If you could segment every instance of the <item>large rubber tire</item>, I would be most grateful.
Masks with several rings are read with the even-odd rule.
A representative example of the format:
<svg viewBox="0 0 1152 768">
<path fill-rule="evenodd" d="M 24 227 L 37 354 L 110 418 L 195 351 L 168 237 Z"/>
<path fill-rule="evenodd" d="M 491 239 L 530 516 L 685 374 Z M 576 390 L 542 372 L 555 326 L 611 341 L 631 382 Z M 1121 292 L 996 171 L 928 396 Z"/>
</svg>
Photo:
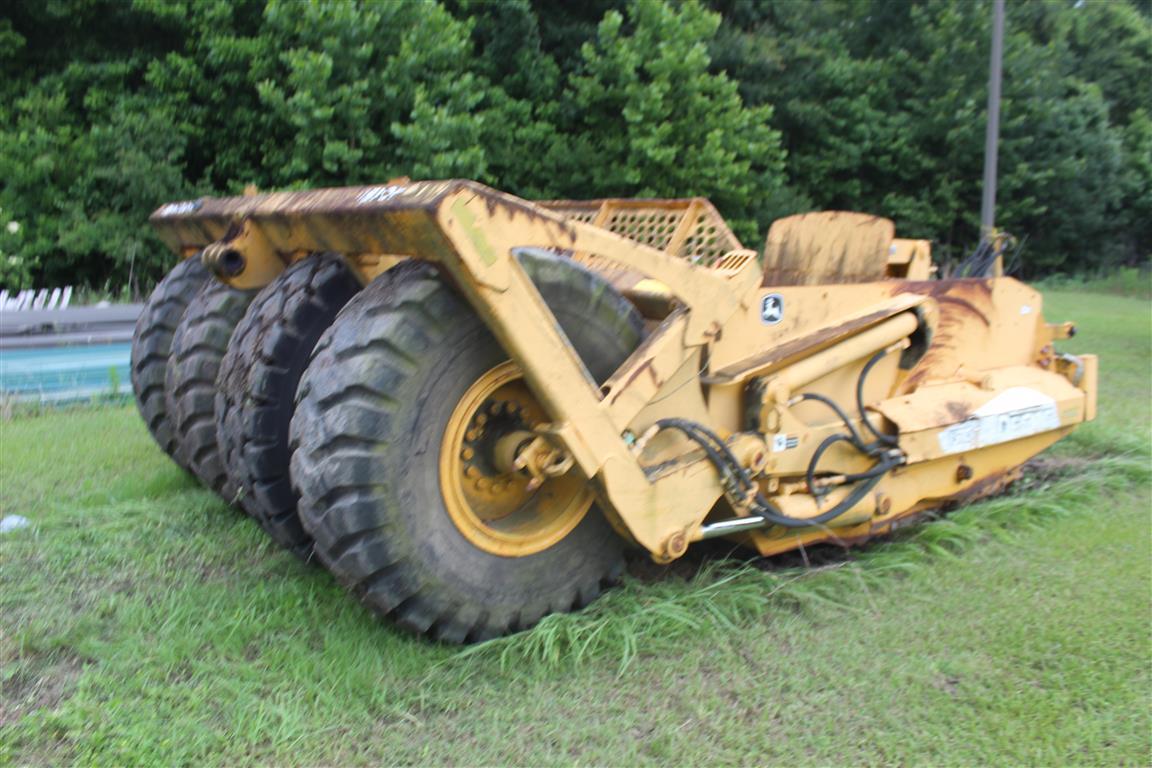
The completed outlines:
<svg viewBox="0 0 1152 768">
<path fill-rule="evenodd" d="M 292 478 L 301 494 L 300 515 L 306 529 L 314 536 L 317 557 L 370 608 L 407 630 L 450 642 L 475 642 L 527 628 L 546 615 L 585 606 L 622 573 L 624 543 L 597 508 L 592 507 L 571 532 L 547 549 L 524 557 L 500 557 L 471 544 L 451 520 L 440 489 L 438 454 L 450 415 L 469 385 L 508 356 L 465 300 L 424 265 L 399 266 L 373 283 L 348 305 L 319 344 L 301 382 L 291 433 L 293 442 Z M 521 261 L 595 380 L 605 380 L 641 342 L 642 322 L 634 308 L 597 275 L 562 257 L 532 253 Z"/>
<path fill-rule="evenodd" d="M 229 503 L 235 503 L 238 491 L 229 480 L 219 448 L 215 416 L 215 398 L 219 368 L 234 330 L 255 295 L 255 291 L 238 290 L 211 278 L 193 298 L 173 337 L 165 382 L 165 399 L 175 432 L 178 459 L 208 488 L 218 493 Z"/>
<path fill-rule="evenodd" d="M 234 333 L 220 369 L 215 405 L 217 432 L 224 463 L 244 509 L 256 519 L 272 539 L 306 561 L 312 553 L 312 539 L 300 523 L 297 513 L 297 496 L 290 482 L 289 426 L 294 409 L 297 386 L 318 340 L 347 302 L 362 288 L 358 280 L 339 255 L 315 255 L 293 264 L 256 296 Z"/>
<path fill-rule="evenodd" d="M 208 272 L 197 255 L 180 262 L 160 281 L 148 299 L 136 323 L 131 346 L 130 376 L 137 407 L 150 433 L 158 445 L 184 468 L 189 467 L 177 457 L 177 442 L 164 395 L 165 376 L 170 356 L 173 336 L 190 302 L 208 278 Z"/>
</svg>

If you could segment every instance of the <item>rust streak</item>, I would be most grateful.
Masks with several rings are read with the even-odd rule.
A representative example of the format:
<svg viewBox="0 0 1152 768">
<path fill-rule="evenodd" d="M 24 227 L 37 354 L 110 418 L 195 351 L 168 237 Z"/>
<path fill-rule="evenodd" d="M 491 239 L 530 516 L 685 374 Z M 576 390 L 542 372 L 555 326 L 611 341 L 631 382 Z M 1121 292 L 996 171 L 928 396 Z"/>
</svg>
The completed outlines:
<svg viewBox="0 0 1152 768">
<path fill-rule="evenodd" d="M 957 401 L 949 401 L 946 406 L 950 419 L 954 422 L 960 422 L 966 420 L 969 416 L 971 412 L 968 404 Z"/>
<path fill-rule="evenodd" d="M 991 280 L 975 278 L 964 278 L 937 281 L 901 281 L 895 284 L 891 291 L 892 295 L 908 292 L 932 296 L 942 305 L 950 305 L 973 314 L 986 326 L 990 327 L 990 321 L 985 313 L 976 304 L 986 304 L 992 292 Z M 945 321 L 947 313 L 942 306 L 941 321 Z"/>
<path fill-rule="evenodd" d="M 744 359 L 717 372 L 713 378 L 722 379 L 736 376 L 746 370 L 771 367 L 804 353 L 818 351 L 838 339 L 858 329 L 866 327 L 882 319 L 900 313 L 887 310 L 882 310 L 829 328 L 825 328 L 806 336 L 794 339 L 774 347 L 759 355 Z"/>
<path fill-rule="evenodd" d="M 620 385 L 616 386 L 612 394 L 611 403 L 615 403 L 619 396 L 623 394 L 635 380 L 647 370 L 652 369 L 652 359 L 647 359 L 631 373 L 627 380 Z M 654 382 L 658 379 L 654 370 L 650 374 Z"/>
</svg>

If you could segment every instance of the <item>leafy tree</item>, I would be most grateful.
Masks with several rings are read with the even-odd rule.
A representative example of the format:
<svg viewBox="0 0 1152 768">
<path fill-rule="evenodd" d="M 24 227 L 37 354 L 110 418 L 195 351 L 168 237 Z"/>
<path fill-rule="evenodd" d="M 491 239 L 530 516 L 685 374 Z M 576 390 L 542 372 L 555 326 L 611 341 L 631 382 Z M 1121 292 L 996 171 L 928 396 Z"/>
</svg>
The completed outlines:
<svg viewBox="0 0 1152 768">
<path fill-rule="evenodd" d="M 746 108 L 735 83 L 722 74 L 710 73 L 708 47 L 721 19 L 694 2 L 676 6 L 639 1 L 629 5 L 626 16 L 611 10 L 600 24 L 596 41 L 583 44 L 582 64 L 559 101 L 559 135 L 547 159 L 563 192 L 578 197 L 624 195 L 655 196 L 709 195 L 730 217 L 738 234 L 751 243 L 756 238 L 758 215 L 768 212 L 781 185 L 784 158 L 778 133 L 770 127 L 770 107 Z"/>
<path fill-rule="evenodd" d="M 775 216 L 816 208 L 855 208 L 893 217 L 902 233 L 935 239 L 939 253 L 959 256 L 977 242 L 991 2 L 924 0 L 708 0 L 710 11 L 693 0 L 443 0 L 322 3 L 291 0 L 8 0 L 0 30 L 0 284 L 148 281 L 171 261 L 145 223 L 149 212 L 166 200 L 238 192 L 250 182 L 264 188 L 367 182 L 396 177 L 471 177 L 527 197 L 710 196 L 751 246 Z M 1152 240 L 1152 10 L 1146 0 L 1019 0 L 1008 5 L 998 220 L 1027 241 L 1025 272 L 1088 269 L 1148 258 Z"/>
<path fill-rule="evenodd" d="M 1096 83 L 1109 105 L 1110 117 L 1115 124 L 1128 125 L 1133 112 L 1147 108 L 1152 100 L 1149 89 L 1152 82 L 1152 20 L 1130 3 L 1104 0 L 1087 0 L 1074 6 L 1068 14 L 1071 21 L 1068 39 L 1072 61 L 1072 74 L 1085 81 Z"/>
<path fill-rule="evenodd" d="M 284 43 L 275 59 L 262 62 L 253 74 L 267 118 L 282 128 L 266 135 L 262 165 L 273 173 L 272 184 L 354 183 L 407 174 L 417 177 L 482 176 L 486 170 L 485 153 L 480 140 L 485 83 L 468 70 L 471 57 L 469 28 L 438 5 L 417 3 L 303 5 L 293 2 L 269 2 L 265 34 Z"/>
<path fill-rule="evenodd" d="M 771 101 L 788 151 L 788 182 L 816 208 L 857 208 L 895 218 L 901 233 L 935 240 L 939 255 L 959 257 L 977 241 L 984 140 L 990 4 L 980 3 L 828 0 L 802 5 L 785 2 L 746 5 L 738 0 L 722 0 L 733 21 L 722 35 L 720 60 L 741 79 L 743 93 L 753 103 Z M 1121 133 L 1110 123 L 1099 94 L 1075 74 L 1078 68 L 1066 42 L 1077 8 L 1038 3 L 1010 5 L 1006 42 L 997 223 L 1027 238 L 1025 273 L 1078 266 L 1087 256 L 1082 243 L 1095 242 L 1091 258 L 1106 263 L 1124 258 L 1131 248 L 1118 233 L 1134 231 L 1135 224 L 1125 221 L 1123 191 L 1140 186 L 1120 155 Z"/>
</svg>

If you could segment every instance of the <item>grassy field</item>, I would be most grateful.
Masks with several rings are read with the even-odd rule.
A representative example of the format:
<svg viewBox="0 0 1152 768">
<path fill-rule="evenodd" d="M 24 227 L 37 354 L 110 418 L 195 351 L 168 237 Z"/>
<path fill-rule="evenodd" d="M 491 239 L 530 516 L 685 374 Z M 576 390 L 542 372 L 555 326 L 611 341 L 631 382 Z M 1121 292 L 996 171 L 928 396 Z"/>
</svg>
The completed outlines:
<svg viewBox="0 0 1152 768">
<path fill-rule="evenodd" d="M 35 527 L 0 539 L 0 681 L 0 764 L 606 764 L 778 764 L 1147 765 L 1151 762 L 1152 616 L 1150 485 L 1152 322 L 1148 301 L 1056 292 L 1048 300 L 1049 320 L 1077 319 L 1081 332 L 1066 348 L 1102 354 L 1101 418 L 1052 451 L 1016 494 L 960 510 L 886 541 L 806 570 L 793 559 L 770 563 L 702 556 L 663 575 L 646 572 L 582 614 L 552 618 L 528 634 L 465 651 L 414 640 L 372 620 L 319 569 L 306 567 L 273 548 L 251 523 L 196 486 L 155 449 L 133 409 L 109 408 L 19 418 L 0 424 L 0 514 L 25 514 Z"/>
</svg>

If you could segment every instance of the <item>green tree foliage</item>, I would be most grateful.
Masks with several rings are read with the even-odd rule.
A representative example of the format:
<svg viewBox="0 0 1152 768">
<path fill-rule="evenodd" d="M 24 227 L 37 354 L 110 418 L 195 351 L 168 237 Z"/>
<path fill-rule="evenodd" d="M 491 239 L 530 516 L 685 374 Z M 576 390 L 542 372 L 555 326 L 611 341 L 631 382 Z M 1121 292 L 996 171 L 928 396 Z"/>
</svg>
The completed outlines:
<svg viewBox="0 0 1152 768">
<path fill-rule="evenodd" d="M 610 10 L 598 27 L 596 39 L 582 45 L 580 63 L 558 103 L 560 132 L 547 160 L 557 179 L 563 179 L 567 193 L 593 197 L 627 195 L 665 197 L 706 195 L 730 216 L 738 234 L 755 239 L 758 218 L 783 184 L 783 159 L 779 133 L 771 127 L 771 107 L 744 107 L 736 84 L 725 75 L 710 73 L 708 46 L 720 23 L 720 17 L 691 2 L 676 6 L 641 1 L 629 7 L 627 16 Z"/>
<path fill-rule="evenodd" d="M 935 240 L 937 254 L 959 258 L 978 241 L 991 13 L 987 2 L 956 3 L 943 0 L 817 0 L 807 3 L 716 0 L 726 22 L 717 40 L 717 62 L 738 80 L 748 104 L 773 103 L 788 153 L 788 179 L 795 189 L 797 208 L 854 208 L 892 217 L 902 233 Z M 1117 106 L 1147 103 L 1150 55 L 1139 54 L 1151 27 L 1148 17 L 1124 2 L 1090 3 L 1009 2 L 1004 68 L 997 223 L 1025 240 L 1023 271 L 1030 276 L 1054 269 L 1084 270 L 1149 258 L 1150 238 L 1141 232 L 1149 183 L 1142 177 L 1141 111 L 1119 112 Z M 1101 27 L 1116 40 L 1106 55 L 1076 38 Z M 1097 26 L 1095 16 L 1113 20 Z"/>
<path fill-rule="evenodd" d="M 989 3 L 926 0 L 722 0 L 666 2 L 655 0 L 432 0 L 341 2 L 290 0 L 8 0 L 0 24 L 0 283 L 12 288 L 34 283 L 147 284 L 171 261 L 145 224 L 148 214 L 162 202 L 208 194 L 235 194 L 251 182 L 263 188 L 360 183 L 395 178 L 471 177 L 527 197 L 591 197 L 603 195 L 709 196 L 753 247 L 776 216 L 816 208 L 849 208 L 891 216 L 902 233 L 934 239 L 941 253 L 960 256 L 977 241 L 990 11 Z M 1147 4 L 1129 0 L 1015 0 L 1008 4 L 999 208 L 1002 226 L 1027 239 L 1024 271 L 1079 270 L 1148 259 L 1152 234 L 1152 25 Z"/>
</svg>

